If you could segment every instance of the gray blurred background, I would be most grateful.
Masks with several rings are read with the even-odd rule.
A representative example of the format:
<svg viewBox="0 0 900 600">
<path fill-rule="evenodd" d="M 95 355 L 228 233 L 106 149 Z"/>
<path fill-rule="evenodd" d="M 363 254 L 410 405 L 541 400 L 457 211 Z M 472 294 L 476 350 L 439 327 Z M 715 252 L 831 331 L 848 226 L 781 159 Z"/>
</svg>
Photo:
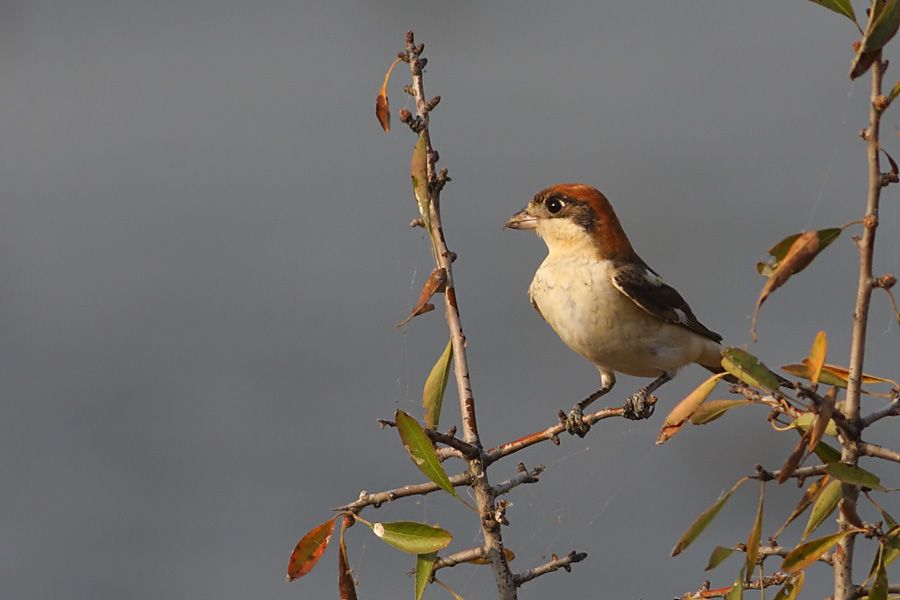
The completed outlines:
<svg viewBox="0 0 900 600">
<path fill-rule="evenodd" d="M 375 93 L 408 28 L 427 44 L 427 92 L 444 97 L 433 117 L 432 137 L 452 177 L 443 206 L 448 243 L 458 254 L 457 283 L 483 437 L 489 446 L 543 427 L 599 383 L 593 367 L 565 348 L 531 309 L 524 292 L 545 250 L 537 238 L 500 228 L 539 189 L 559 181 L 588 181 L 607 193 L 642 257 L 685 295 L 701 319 L 735 345 L 749 344 L 749 315 L 762 281 L 753 268 L 771 244 L 794 231 L 842 224 L 863 214 L 866 153 L 856 134 L 865 123 L 868 81 L 847 81 L 854 30 L 847 21 L 808 2 L 424 2 L 3 1 L 0 5 L 0 481 L 0 595 L 7 599 L 337 598 L 333 548 L 314 572 L 292 585 L 282 581 L 289 553 L 302 534 L 356 494 L 421 480 L 392 431 L 379 431 L 375 421 L 399 408 L 418 414 L 422 381 L 447 338 L 439 311 L 396 330 L 431 267 L 426 242 L 406 225 L 415 213 L 407 172 L 414 137 L 396 120 L 406 73 L 398 68 L 390 88 L 395 132 L 383 135 L 373 116 Z M 505 536 L 520 571 L 575 548 L 589 553 L 588 563 L 527 585 L 522 598 L 670 598 L 699 587 L 710 548 L 746 539 L 757 491 L 748 485 L 686 554 L 671 560 L 669 550 L 689 522 L 756 462 L 777 469 L 795 438 L 770 432 L 760 408 L 732 413 L 709 427 L 687 429 L 663 448 L 653 445 L 663 414 L 705 375 L 693 366 L 661 391 L 661 408 L 651 422 L 606 421 L 585 440 L 569 438 L 522 453 L 517 460 L 549 465 L 540 485 L 516 489 Z M 772 366 L 801 359 L 819 328 L 828 330 L 832 362 L 847 362 L 857 254 L 847 234 L 763 307 L 759 343 L 749 346 Z M 382 546 L 364 527 L 354 527 L 347 540 L 362 598 L 412 597 L 411 558 Z M 453 530 L 457 550 L 477 540 L 477 523 L 460 504 L 435 496 L 366 513 L 370 519 L 425 519 Z M 900 337 L 883 294 L 875 294 L 867 370 L 897 377 Z M 886 191 L 876 270 L 900 272 L 897 189 Z M 464 567 L 440 575 L 468 600 L 494 597 L 487 567 Z M 796 488 L 770 489 L 766 534 L 775 529 L 796 499 Z M 816 565 L 809 597 L 824 596 L 831 573 Z M 883 122 L 886 147 L 899 154 L 893 108 Z M 731 583 L 740 562 L 734 558 L 712 575 L 716 586 Z M 611 404 L 644 382 L 622 376 Z M 896 423 L 881 424 L 873 439 L 896 440 Z M 491 470 L 497 482 L 514 472 L 514 461 Z M 451 385 L 444 420 L 459 418 Z M 900 484 L 893 464 L 879 470 L 888 485 Z M 426 598 L 450 597 L 431 588 Z"/>
</svg>

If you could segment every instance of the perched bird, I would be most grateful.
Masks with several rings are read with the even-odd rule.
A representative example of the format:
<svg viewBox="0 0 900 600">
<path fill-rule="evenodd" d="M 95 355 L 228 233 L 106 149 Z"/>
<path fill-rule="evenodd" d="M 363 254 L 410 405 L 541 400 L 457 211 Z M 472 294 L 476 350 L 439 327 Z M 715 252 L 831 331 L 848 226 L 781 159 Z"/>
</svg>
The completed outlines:
<svg viewBox="0 0 900 600">
<path fill-rule="evenodd" d="M 721 336 L 700 323 L 684 299 L 637 255 L 606 197 L 590 185 L 569 183 L 555 185 L 536 194 L 529 204 L 505 223 L 506 228 L 535 231 L 547 245 L 548 254 L 537 270 L 529 288 L 529 296 L 534 307 L 568 347 L 594 364 L 600 373 L 601 388 L 575 405 L 568 415 L 567 430 L 583 437 L 590 427 L 583 421 L 583 410 L 592 402 L 614 388 L 616 372 L 655 379 L 630 397 L 626 404 L 625 416 L 632 419 L 648 418 L 652 413 L 653 403 L 647 400 L 655 390 L 673 378 L 680 368 L 691 363 L 697 363 L 715 372 L 721 372 Z"/>
</svg>

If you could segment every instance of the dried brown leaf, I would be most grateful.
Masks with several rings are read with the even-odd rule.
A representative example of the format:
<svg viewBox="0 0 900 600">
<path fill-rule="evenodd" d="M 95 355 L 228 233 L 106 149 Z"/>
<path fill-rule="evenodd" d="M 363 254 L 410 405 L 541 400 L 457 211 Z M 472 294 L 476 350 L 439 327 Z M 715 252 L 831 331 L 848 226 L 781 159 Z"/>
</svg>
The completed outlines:
<svg viewBox="0 0 900 600">
<path fill-rule="evenodd" d="M 407 318 L 397 324 L 397 327 L 403 327 L 416 316 L 429 312 L 436 307 L 428 302 L 435 294 L 443 291 L 447 280 L 447 274 L 445 268 L 435 268 L 431 273 L 429 277 L 423 284 L 418 301 L 411 311 Z"/>
</svg>

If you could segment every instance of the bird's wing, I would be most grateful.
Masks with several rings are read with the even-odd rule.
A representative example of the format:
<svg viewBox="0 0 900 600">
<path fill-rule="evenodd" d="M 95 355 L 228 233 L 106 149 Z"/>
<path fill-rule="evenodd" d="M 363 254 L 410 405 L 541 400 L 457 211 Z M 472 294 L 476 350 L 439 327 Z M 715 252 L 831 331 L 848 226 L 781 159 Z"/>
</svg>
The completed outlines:
<svg viewBox="0 0 900 600">
<path fill-rule="evenodd" d="M 717 342 L 721 342 L 722 336 L 704 326 L 696 317 L 682 296 L 673 288 L 665 284 L 653 270 L 642 264 L 629 264 L 616 267 L 612 279 L 613 285 L 636 304 L 648 313 L 668 323 L 680 325 L 702 336 Z"/>
</svg>

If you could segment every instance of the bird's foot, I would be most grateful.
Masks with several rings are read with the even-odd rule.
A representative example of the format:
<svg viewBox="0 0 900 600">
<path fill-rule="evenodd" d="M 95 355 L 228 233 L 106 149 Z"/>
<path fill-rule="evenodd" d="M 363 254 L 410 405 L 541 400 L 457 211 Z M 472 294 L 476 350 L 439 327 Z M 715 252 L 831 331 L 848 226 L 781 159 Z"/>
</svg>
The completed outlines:
<svg viewBox="0 0 900 600">
<path fill-rule="evenodd" d="M 631 395 L 626 402 L 624 408 L 623 417 L 632 420 L 641 420 L 649 418 L 653 413 L 655 408 L 656 398 L 648 393 L 646 389 L 642 389 Z"/>
<path fill-rule="evenodd" d="M 591 425 L 584 421 L 582 408 L 577 405 L 570 410 L 567 416 L 562 410 L 559 411 L 560 415 L 560 420 L 565 426 L 568 433 L 574 435 L 584 438 L 590 429 Z"/>
</svg>

